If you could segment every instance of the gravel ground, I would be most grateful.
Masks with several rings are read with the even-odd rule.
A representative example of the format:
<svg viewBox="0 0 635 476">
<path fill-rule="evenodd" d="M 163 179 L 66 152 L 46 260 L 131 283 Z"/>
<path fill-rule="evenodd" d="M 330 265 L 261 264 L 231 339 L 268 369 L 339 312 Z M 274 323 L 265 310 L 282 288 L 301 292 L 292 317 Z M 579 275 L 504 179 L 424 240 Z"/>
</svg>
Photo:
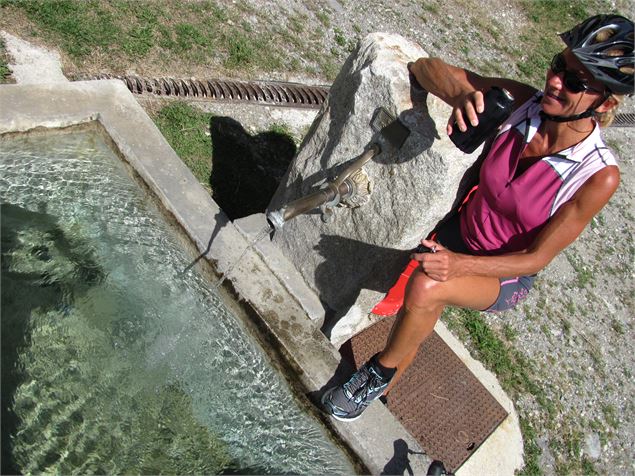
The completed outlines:
<svg viewBox="0 0 635 476">
<path fill-rule="evenodd" d="M 511 394 L 519 413 L 532 429 L 524 436 L 539 447 L 536 465 L 546 474 L 595 473 L 635 474 L 635 453 L 634 356 L 635 328 L 632 318 L 635 314 L 635 220 L 634 193 L 635 187 L 634 128 L 610 128 L 604 132 L 607 143 L 620 157 L 622 184 L 608 206 L 596 217 L 580 239 L 550 264 L 538 277 L 535 288 L 521 307 L 504 313 L 484 316 L 488 325 L 502 341 L 530 363 L 527 370 L 536 386 L 533 392 Z M 346 57 L 348 44 L 372 31 L 397 32 L 419 43 L 430 55 L 439 56 L 454 64 L 465 65 L 480 72 L 519 75 L 513 58 L 506 58 L 495 46 L 505 42 L 518 46 L 522 37 L 519 27 L 527 17 L 515 1 L 485 0 L 476 5 L 465 0 L 418 2 L 400 0 L 364 2 L 304 0 L 246 1 L 258 14 L 245 18 L 255 28 L 268 28 L 293 15 L 307 15 L 306 23 L 315 29 L 327 29 L 335 34 L 313 35 L 320 40 L 311 47 L 334 52 L 334 61 L 340 65 Z M 313 113 L 303 113 L 302 117 L 256 108 L 243 108 L 237 111 L 245 128 L 252 131 L 266 129 L 271 122 L 286 122 L 300 136 Z M 279 72 L 255 73 L 250 78 L 295 80 L 313 84 L 329 82 L 330 77 Z M 634 4 L 618 0 L 617 6 L 634 17 Z M 466 333 L 458 328 L 457 333 L 471 350 L 476 349 Z M 635 112 L 635 104 L 631 98 L 621 107 L 624 112 Z M 130 65 L 129 70 L 152 71 L 151 65 Z M 231 8 L 237 1 L 225 0 L 216 3 Z M 65 69 L 73 73 L 74 66 L 66 60 Z M 223 114 L 232 115 L 231 107 L 223 106 Z"/>
</svg>

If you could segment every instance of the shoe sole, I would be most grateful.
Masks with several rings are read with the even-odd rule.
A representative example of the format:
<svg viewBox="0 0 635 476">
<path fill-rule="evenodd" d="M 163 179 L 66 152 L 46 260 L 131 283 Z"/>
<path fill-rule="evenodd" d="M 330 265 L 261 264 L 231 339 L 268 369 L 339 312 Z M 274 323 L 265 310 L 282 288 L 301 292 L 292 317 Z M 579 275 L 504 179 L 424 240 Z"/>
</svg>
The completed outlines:
<svg viewBox="0 0 635 476">
<path fill-rule="evenodd" d="M 339 421 L 346 422 L 350 422 L 354 421 L 358 419 L 363 415 L 361 414 L 357 415 L 356 417 L 350 418 L 346 418 L 340 417 L 336 415 L 331 413 L 326 413 L 330 416 Z"/>
<path fill-rule="evenodd" d="M 339 421 L 346 422 L 350 422 L 354 421 L 358 419 L 362 416 L 362 413 L 356 416 L 351 418 L 347 418 L 336 415 L 329 411 L 325 402 L 326 397 L 337 387 L 333 387 L 335 388 L 330 389 L 325 392 L 320 400 L 321 402 L 321 409 L 326 415 L 330 416 Z"/>
</svg>

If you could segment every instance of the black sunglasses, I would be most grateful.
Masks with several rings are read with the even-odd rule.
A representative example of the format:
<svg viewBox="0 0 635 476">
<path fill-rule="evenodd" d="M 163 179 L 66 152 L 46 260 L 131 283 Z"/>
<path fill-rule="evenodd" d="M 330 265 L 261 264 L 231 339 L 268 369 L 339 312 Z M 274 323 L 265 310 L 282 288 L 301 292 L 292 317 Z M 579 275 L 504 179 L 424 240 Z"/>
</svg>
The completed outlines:
<svg viewBox="0 0 635 476">
<path fill-rule="evenodd" d="M 551 70 L 556 76 L 564 71 L 563 80 L 564 86 L 570 91 L 574 93 L 578 93 L 589 90 L 602 94 L 602 92 L 589 86 L 587 80 L 581 78 L 575 73 L 566 69 L 567 64 L 563 54 L 561 52 L 554 55 L 550 65 Z"/>
</svg>

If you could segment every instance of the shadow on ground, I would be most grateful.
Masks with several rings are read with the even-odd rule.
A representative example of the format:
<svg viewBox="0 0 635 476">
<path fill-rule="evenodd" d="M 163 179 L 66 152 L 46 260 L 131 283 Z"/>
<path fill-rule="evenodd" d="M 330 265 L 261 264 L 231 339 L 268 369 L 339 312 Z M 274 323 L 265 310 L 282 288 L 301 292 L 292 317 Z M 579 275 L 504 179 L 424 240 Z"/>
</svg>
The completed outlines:
<svg viewBox="0 0 635 476">
<path fill-rule="evenodd" d="M 210 128 L 213 147 L 212 160 L 212 173 L 210 179 L 210 184 L 213 191 L 213 198 L 232 221 L 255 213 L 264 212 L 296 152 L 296 145 L 290 137 L 284 134 L 272 131 L 265 132 L 254 135 L 249 134 L 239 122 L 229 117 L 211 117 Z"/>
<path fill-rule="evenodd" d="M 378 246 L 336 235 L 322 235 L 319 242 L 314 246 L 314 250 L 326 259 L 316 268 L 315 275 L 316 286 L 320 291 L 320 299 L 327 309 L 324 324 L 321 330 L 326 336 L 330 337 L 332 329 L 356 301 L 362 288 L 382 293 L 386 293 L 395 282 L 406 265 L 409 261 L 410 251 Z M 368 270 L 360 281 L 360 285 L 354 292 L 343 295 L 339 287 L 331 285 L 339 279 L 346 279 L 346 276 L 355 276 L 359 280 L 360 266 L 360 260 L 365 262 L 364 270 Z M 329 303 L 334 307 L 328 306 L 324 303 Z"/>
</svg>

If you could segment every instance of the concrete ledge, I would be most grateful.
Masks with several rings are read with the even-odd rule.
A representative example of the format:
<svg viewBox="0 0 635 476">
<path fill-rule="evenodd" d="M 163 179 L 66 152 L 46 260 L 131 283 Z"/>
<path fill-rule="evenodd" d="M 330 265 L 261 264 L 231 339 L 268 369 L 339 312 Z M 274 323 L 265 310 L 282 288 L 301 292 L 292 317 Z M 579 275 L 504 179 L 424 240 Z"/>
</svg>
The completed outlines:
<svg viewBox="0 0 635 476">
<path fill-rule="evenodd" d="M 315 324 L 316 328 L 320 328 L 324 320 L 325 312 L 323 307 L 315 293 L 308 288 L 302 276 L 292 264 L 270 240 L 268 236 L 254 242 L 258 238 L 258 234 L 268 225 L 264 214 L 256 214 L 233 221 L 236 227 L 255 248 L 271 270 L 281 281 L 290 294 L 295 297 L 308 316 Z"/>
<path fill-rule="evenodd" d="M 291 367 L 296 369 L 298 379 L 307 392 L 316 392 L 326 385 L 340 364 L 340 356 L 277 277 L 273 275 L 256 251 L 246 249 L 250 244 L 213 201 L 170 147 L 129 91 L 118 81 L 93 81 L 86 82 L 33 85 L 0 85 L 0 133 L 24 132 L 40 127 L 64 127 L 96 120 L 104 127 L 123 156 L 180 224 L 197 247 L 221 274 L 231 270 L 228 278 L 237 294 L 257 312 L 262 326 L 275 338 Z M 346 424 L 329 420 L 330 427 L 337 432 L 370 472 L 379 474 L 394 456 L 394 443 L 402 439 L 411 451 L 422 452 L 418 444 L 382 405 L 374 404 L 361 420 Z M 409 463 L 416 474 L 423 474 L 429 464 L 427 457 L 416 455 Z M 241 257 L 237 266 L 231 266 Z"/>
</svg>

